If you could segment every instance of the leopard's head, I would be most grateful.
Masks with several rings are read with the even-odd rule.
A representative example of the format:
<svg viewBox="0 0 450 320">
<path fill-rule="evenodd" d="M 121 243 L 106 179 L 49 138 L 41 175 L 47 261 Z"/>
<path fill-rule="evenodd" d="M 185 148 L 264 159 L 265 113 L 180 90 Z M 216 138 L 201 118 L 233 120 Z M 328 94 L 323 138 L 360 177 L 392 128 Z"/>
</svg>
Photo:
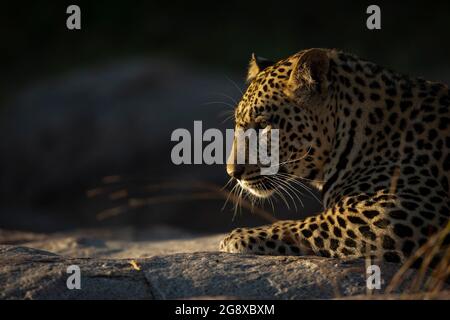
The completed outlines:
<svg viewBox="0 0 450 320">
<path fill-rule="evenodd" d="M 268 131 L 279 129 L 279 156 L 278 163 L 272 165 L 278 166 L 275 175 L 261 175 L 261 164 L 236 164 L 236 157 L 238 146 L 235 137 L 232 149 L 227 165 L 227 171 L 230 176 L 236 179 L 243 188 L 258 197 L 268 197 L 281 188 L 290 188 L 285 184 L 292 179 L 303 179 L 320 188 L 324 162 L 330 151 L 332 129 L 326 119 L 327 110 L 330 98 L 329 89 L 329 72 L 330 64 L 329 51 L 324 49 L 310 49 L 298 53 L 284 60 L 274 63 L 264 59 L 252 56 L 247 75 L 248 87 L 235 110 L 235 133 L 240 129 L 244 131 L 250 128 Z M 249 144 L 244 144 L 243 148 L 248 148 Z"/>
</svg>

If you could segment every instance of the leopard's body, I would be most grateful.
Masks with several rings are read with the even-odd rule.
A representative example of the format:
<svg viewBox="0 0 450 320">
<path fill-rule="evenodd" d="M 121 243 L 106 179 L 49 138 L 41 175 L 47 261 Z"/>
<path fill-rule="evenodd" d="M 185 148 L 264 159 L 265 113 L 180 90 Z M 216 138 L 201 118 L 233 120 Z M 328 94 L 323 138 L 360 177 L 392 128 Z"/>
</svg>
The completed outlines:
<svg viewBox="0 0 450 320">
<path fill-rule="evenodd" d="M 328 257 L 355 258 L 371 254 L 392 262 L 402 261 L 449 223 L 450 207 L 450 94 L 447 85 L 401 75 L 349 54 L 329 49 L 308 49 L 273 64 L 253 57 L 249 69 L 249 86 L 235 111 L 236 128 L 255 128 L 269 126 L 280 130 L 280 166 L 278 176 L 286 182 L 295 178 L 309 182 L 322 191 L 324 211 L 318 215 L 295 221 L 281 221 L 274 224 L 255 228 L 242 228 L 232 231 L 219 245 L 224 252 L 284 255 L 314 254 Z M 257 165 L 227 164 L 227 172 L 239 181 L 240 185 L 255 196 L 270 197 L 275 187 L 273 177 L 260 175 Z"/>
</svg>

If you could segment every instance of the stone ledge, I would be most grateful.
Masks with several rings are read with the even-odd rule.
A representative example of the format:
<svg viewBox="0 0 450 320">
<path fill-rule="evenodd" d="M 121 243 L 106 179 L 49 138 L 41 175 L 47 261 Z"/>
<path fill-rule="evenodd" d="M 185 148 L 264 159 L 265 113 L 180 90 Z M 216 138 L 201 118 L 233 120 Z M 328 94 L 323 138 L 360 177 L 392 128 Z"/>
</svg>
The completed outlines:
<svg viewBox="0 0 450 320">
<path fill-rule="evenodd" d="M 196 299 L 200 298 L 277 299 L 327 299 L 353 297 L 366 297 L 365 262 L 360 260 L 350 261 L 308 256 L 302 257 L 238 255 L 212 251 L 213 245 L 221 236 L 213 236 L 186 240 L 179 240 L 152 242 L 101 241 L 97 239 L 74 237 L 41 240 L 20 245 L 0 245 L 0 299 Z M 66 286 L 67 275 L 66 270 L 68 265 L 79 265 L 82 275 L 81 290 L 68 290 Z M 396 265 L 384 263 L 381 267 L 384 283 L 388 283 L 397 269 Z M 49 252 L 44 248 L 55 248 L 54 252 Z M 81 257 L 76 256 L 76 252 L 81 252 Z M 415 274 L 411 271 L 409 277 Z"/>
</svg>

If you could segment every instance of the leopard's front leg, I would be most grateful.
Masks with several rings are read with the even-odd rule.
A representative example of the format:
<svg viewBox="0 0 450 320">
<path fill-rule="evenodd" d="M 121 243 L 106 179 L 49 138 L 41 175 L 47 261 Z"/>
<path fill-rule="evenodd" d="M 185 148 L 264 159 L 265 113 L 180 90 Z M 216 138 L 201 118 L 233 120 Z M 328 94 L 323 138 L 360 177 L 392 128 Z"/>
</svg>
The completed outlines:
<svg viewBox="0 0 450 320">
<path fill-rule="evenodd" d="M 308 243 L 302 243 L 300 235 L 300 227 L 303 221 L 296 221 L 288 220 L 286 221 L 280 221 L 273 224 L 254 228 L 239 228 L 234 230 L 221 241 L 220 246 L 220 250 L 224 252 L 235 253 L 249 253 L 265 255 L 299 255 L 314 254 Z"/>
<path fill-rule="evenodd" d="M 379 252 L 381 245 L 380 241 L 382 236 L 390 233 L 387 220 L 381 217 L 374 219 L 369 219 L 362 213 L 338 212 L 342 210 L 328 210 L 319 215 L 310 217 L 303 220 L 289 221 L 280 221 L 273 224 L 254 228 L 241 228 L 233 230 L 220 244 L 220 251 L 234 253 L 249 253 L 265 255 L 316 255 L 328 257 L 349 258 L 356 258 L 365 256 L 367 252 Z M 389 235 L 382 239 L 390 239 Z"/>
</svg>

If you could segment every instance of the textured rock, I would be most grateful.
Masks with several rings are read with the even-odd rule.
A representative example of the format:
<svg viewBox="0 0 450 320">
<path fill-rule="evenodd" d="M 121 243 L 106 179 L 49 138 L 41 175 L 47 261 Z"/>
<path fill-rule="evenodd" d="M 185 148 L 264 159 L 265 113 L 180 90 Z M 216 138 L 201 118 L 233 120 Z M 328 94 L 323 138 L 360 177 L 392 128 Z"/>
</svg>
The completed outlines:
<svg viewBox="0 0 450 320">
<path fill-rule="evenodd" d="M 207 298 L 302 299 L 327 299 L 353 296 L 361 298 L 367 293 L 364 261 L 339 260 L 317 257 L 260 256 L 227 254 L 215 251 L 221 235 L 178 240 L 152 241 L 112 240 L 94 238 L 85 232 L 66 236 L 62 234 L 44 237 L 27 234 L 23 236 L 9 234 L 9 239 L 15 239 L 20 245 L 15 244 L 4 236 L 1 240 L 9 244 L 0 246 L 0 299 L 190 299 Z M 67 290 L 66 282 L 69 275 L 66 268 L 71 265 L 79 265 L 81 272 L 81 290 Z M 382 269 L 383 289 L 398 269 L 394 264 L 383 264 Z M 414 277 L 414 272 L 410 271 L 407 278 Z"/>
<path fill-rule="evenodd" d="M 0 284 L 2 288 L 0 299 L 151 299 L 152 295 L 143 275 L 136 270 L 125 260 L 113 261 L 109 260 L 77 259 L 67 258 L 39 250 L 21 247 L 4 246 L 0 248 Z M 66 283 L 68 275 L 66 268 L 71 265 L 78 265 L 81 270 L 81 290 L 68 290 Z"/>
</svg>

